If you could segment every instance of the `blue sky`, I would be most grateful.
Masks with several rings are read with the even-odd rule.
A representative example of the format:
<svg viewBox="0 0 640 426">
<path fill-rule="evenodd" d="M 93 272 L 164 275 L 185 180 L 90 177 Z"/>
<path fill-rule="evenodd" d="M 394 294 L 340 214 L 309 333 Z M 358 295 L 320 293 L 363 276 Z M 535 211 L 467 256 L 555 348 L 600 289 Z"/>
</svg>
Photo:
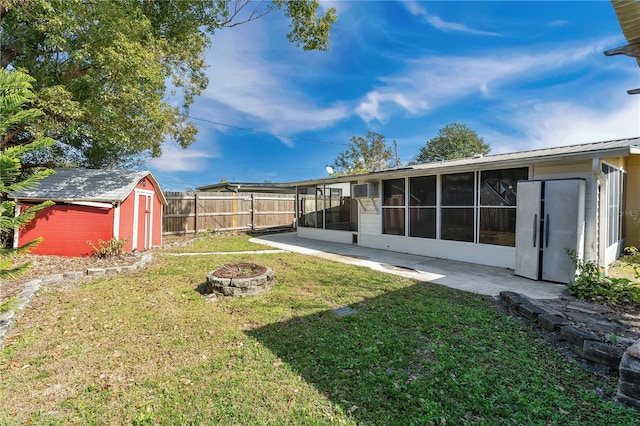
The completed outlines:
<svg viewBox="0 0 640 426">
<path fill-rule="evenodd" d="M 449 122 L 461 122 L 475 130 L 496 153 L 640 136 L 640 95 L 628 95 L 625 91 L 640 87 L 640 69 L 633 58 L 623 56 L 605 57 L 602 51 L 626 44 L 610 1 L 531 2 L 511 1 L 484 2 L 378 1 L 322 1 L 321 8 L 336 7 L 339 16 L 331 34 L 329 52 L 306 52 L 287 41 L 288 23 L 281 13 L 269 15 L 260 20 L 216 33 L 206 55 L 210 85 L 193 106 L 190 114 L 200 130 L 196 141 L 187 151 L 166 143 L 163 155 L 146 163 L 165 190 L 183 190 L 226 180 L 248 182 L 288 182 L 328 176 L 324 168 L 346 149 L 351 136 L 364 136 L 369 129 L 384 135 L 389 145 L 396 140 L 401 162 L 410 161 L 427 141 Z"/>
</svg>

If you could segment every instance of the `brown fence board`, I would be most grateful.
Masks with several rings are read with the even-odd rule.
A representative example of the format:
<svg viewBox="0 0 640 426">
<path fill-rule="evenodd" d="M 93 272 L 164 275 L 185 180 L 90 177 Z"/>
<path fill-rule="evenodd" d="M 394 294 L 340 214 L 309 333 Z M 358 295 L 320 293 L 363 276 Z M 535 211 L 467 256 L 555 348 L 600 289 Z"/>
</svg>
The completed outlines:
<svg viewBox="0 0 640 426">
<path fill-rule="evenodd" d="M 184 234 L 205 231 L 241 231 L 274 228 L 293 227 L 295 216 L 295 196 L 288 194 L 278 194 L 201 192 L 194 193 L 182 192 L 164 192 L 168 203 L 164 210 L 163 217 L 163 234 Z"/>
</svg>

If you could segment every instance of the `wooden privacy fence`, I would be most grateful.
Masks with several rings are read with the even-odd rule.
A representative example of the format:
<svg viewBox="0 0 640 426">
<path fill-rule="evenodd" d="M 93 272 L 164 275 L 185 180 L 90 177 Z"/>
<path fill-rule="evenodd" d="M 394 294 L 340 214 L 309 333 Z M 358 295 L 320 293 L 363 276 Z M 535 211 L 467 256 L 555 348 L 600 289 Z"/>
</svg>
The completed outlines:
<svg viewBox="0 0 640 426">
<path fill-rule="evenodd" d="M 163 219 L 163 234 L 182 234 L 213 230 L 222 231 L 260 230 L 271 228 L 293 227 L 295 216 L 295 196 L 290 194 L 237 193 L 222 192 L 164 192 L 168 203 L 164 210 Z"/>
</svg>

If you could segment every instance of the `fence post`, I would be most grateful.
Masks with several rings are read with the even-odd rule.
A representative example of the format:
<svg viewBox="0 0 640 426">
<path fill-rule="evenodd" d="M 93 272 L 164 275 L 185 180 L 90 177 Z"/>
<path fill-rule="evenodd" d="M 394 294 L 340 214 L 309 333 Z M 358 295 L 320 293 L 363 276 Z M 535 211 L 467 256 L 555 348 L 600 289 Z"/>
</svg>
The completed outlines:
<svg viewBox="0 0 640 426">
<path fill-rule="evenodd" d="M 256 220 L 255 211 L 255 193 L 251 193 L 251 228 L 254 232 L 256 228 L 255 218 Z"/>
<path fill-rule="evenodd" d="M 194 223 L 195 221 L 194 226 L 195 224 L 194 231 L 196 235 L 198 232 L 198 213 L 199 215 L 198 208 L 198 194 L 196 191 L 194 194 L 194 216 L 195 214 Z"/>
</svg>

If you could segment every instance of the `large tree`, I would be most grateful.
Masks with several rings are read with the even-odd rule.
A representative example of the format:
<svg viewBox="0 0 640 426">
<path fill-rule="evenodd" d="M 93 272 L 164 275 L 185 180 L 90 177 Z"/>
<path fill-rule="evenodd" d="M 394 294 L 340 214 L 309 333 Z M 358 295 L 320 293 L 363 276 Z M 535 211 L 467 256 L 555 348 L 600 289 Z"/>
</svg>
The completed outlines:
<svg viewBox="0 0 640 426">
<path fill-rule="evenodd" d="M 350 174 L 361 173 L 383 169 L 389 167 L 392 156 L 391 149 L 388 148 L 385 141 L 385 136 L 372 131 L 368 131 L 365 137 L 358 136 L 354 136 L 350 139 L 350 143 L 348 149 L 340 153 L 334 161 L 333 166 L 337 174 Z"/>
<path fill-rule="evenodd" d="M 477 133 L 464 124 L 455 122 L 445 125 L 439 132 L 437 136 L 426 142 L 425 146 L 421 147 L 419 153 L 414 159 L 413 164 L 461 158 L 468 158 L 478 154 L 486 155 L 490 152 L 490 148 Z"/>
<path fill-rule="evenodd" d="M 55 149 L 49 151 L 48 157 L 39 156 L 38 161 L 50 160 L 54 164 L 65 162 L 91 167 L 123 165 L 142 156 L 160 156 L 163 142 L 170 139 L 185 148 L 195 140 L 196 127 L 188 118 L 189 107 L 208 84 L 204 54 L 215 31 L 252 21 L 272 11 L 282 11 L 290 20 L 289 40 L 304 49 L 328 49 L 328 33 L 336 17 L 334 8 L 320 15 L 318 0 L 227 1 L 222 0 L 0 0 L 0 64 L 5 69 L 25 69 L 36 79 L 34 90 L 37 96 L 37 106 L 45 112 L 47 134 L 57 141 Z M 1 147 L 24 144 L 31 136 L 21 129 L 2 143 Z"/>
<path fill-rule="evenodd" d="M 7 248 L 3 246 L 13 231 L 26 225 L 34 218 L 37 212 L 52 204 L 51 202 L 44 202 L 19 212 L 15 214 L 15 203 L 6 198 L 7 194 L 36 186 L 39 181 L 54 171 L 49 169 L 34 171 L 25 176 L 22 171 L 21 158 L 26 154 L 31 153 L 51 145 L 54 141 L 46 137 L 42 138 L 37 136 L 38 132 L 33 126 L 35 120 L 43 115 L 40 110 L 30 107 L 34 97 L 31 90 L 33 79 L 27 75 L 18 71 L 10 73 L 0 68 L 0 140 L 6 139 L 19 128 L 26 129 L 35 137 L 28 144 L 9 147 L 0 149 L 0 280 L 16 273 L 29 265 L 25 264 L 13 267 L 12 256 L 26 251 L 40 240 L 31 241 L 17 248 Z"/>
</svg>

